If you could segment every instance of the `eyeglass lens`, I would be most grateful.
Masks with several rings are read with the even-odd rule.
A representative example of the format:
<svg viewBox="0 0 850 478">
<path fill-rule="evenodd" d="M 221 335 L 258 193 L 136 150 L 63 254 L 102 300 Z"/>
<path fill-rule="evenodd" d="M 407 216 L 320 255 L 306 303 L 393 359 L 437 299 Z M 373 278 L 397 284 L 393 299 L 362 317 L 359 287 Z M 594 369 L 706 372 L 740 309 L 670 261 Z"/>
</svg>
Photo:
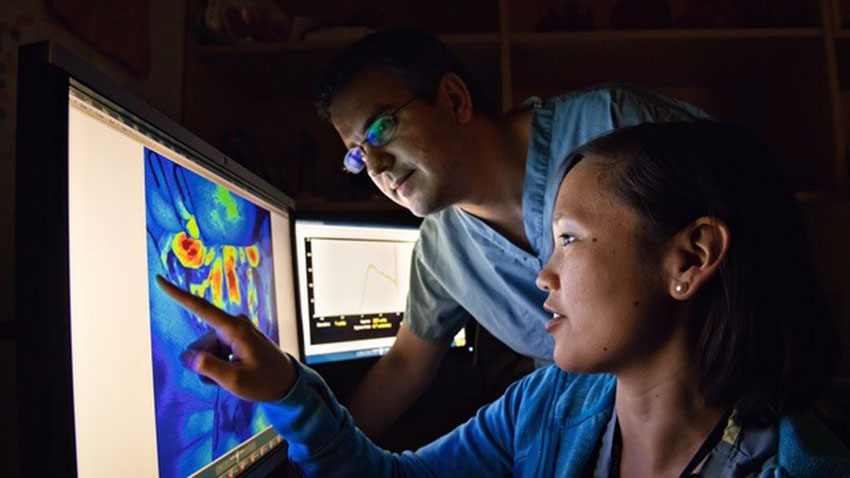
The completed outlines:
<svg viewBox="0 0 850 478">
<path fill-rule="evenodd" d="M 348 173 L 356 174 L 362 171 L 366 167 L 365 158 L 365 152 L 361 146 L 355 146 L 347 152 L 344 158 L 344 168 Z"/>
<path fill-rule="evenodd" d="M 403 108 L 415 101 L 419 97 L 414 97 L 400 106 L 391 114 L 378 117 L 366 130 L 364 142 L 369 144 L 374 147 L 381 147 L 387 144 L 393 138 L 397 126 L 395 114 Z M 360 173 L 366 166 L 365 157 L 366 153 L 361 144 L 350 149 L 345 155 L 343 164 L 345 170 L 353 174 Z"/>
<path fill-rule="evenodd" d="M 370 145 L 378 147 L 386 145 L 392 137 L 395 130 L 396 123 L 391 116 L 384 116 L 377 118 L 367 130 L 365 136 L 366 140 Z"/>
<path fill-rule="evenodd" d="M 390 116 L 383 116 L 378 118 L 370 125 L 365 134 L 365 141 L 371 145 L 376 147 L 380 147 L 386 145 L 391 140 L 396 128 L 396 121 Z M 366 167 L 365 158 L 365 152 L 361 144 L 350 149 L 346 154 L 344 158 L 344 169 L 352 174 L 356 174 L 362 171 Z"/>
</svg>

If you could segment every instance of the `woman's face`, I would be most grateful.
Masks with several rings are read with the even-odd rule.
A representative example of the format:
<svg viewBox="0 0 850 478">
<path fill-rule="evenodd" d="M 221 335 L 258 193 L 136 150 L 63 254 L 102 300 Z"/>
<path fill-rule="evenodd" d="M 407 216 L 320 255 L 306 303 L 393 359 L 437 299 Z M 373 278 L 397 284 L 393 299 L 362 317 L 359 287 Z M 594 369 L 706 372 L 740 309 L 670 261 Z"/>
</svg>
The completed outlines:
<svg viewBox="0 0 850 478">
<path fill-rule="evenodd" d="M 554 251 L 548 263 L 538 276 L 537 285 L 550 293 L 543 307 L 553 315 L 545 327 L 555 340 L 554 360 L 564 370 L 588 373 L 615 372 L 653 358 L 673 332 L 672 306 L 661 265 L 661 252 L 649 254 L 639 247 L 637 231 L 640 219 L 636 213 L 613 195 L 601 179 L 602 170 L 598 163 L 599 158 L 589 155 L 580 161 L 565 177 L 555 203 L 553 218 Z"/>
</svg>

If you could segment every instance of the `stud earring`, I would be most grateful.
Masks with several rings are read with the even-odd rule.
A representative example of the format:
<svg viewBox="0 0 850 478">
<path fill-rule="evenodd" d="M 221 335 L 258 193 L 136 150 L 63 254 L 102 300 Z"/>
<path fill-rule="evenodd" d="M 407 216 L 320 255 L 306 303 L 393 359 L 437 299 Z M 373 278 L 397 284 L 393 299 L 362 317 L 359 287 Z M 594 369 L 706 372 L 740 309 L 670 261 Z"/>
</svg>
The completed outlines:
<svg viewBox="0 0 850 478">
<path fill-rule="evenodd" d="M 685 292 L 688 288 L 688 284 L 686 283 L 679 283 L 674 288 L 676 292 L 681 293 Z"/>
</svg>

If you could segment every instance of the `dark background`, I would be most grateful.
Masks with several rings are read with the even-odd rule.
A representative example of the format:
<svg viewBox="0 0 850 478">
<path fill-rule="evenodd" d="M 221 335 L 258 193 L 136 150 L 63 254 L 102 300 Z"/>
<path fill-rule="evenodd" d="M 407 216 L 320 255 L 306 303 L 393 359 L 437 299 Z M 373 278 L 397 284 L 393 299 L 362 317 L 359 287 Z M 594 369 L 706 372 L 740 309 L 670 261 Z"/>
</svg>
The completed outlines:
<svg viewBox="0 0 850 478">
<path fill-rule="evenodd" d="M 16 50 L 19 44 L 51 38 L 64 44 L 123 86 L 295 198 L 300 212 L 411 221 L 411 217 L 382 197 L 365 176 L 349 176 L 339 171 L 344 148 L 332 129 L 317 118 L 310 103 L 318 75 L 335 53 L 369 29 L 402 25 L 415 26 L 439 35 L 463 59 L 492 101 L 506 111 L 531 95 L 548 96 L 604 82 L 626 82 L 657 89 L 690 101 L 719 118 L 745 125 L 768 142 L 789 176 L 805 213 L 815 262 L 831 308 L 839 316 L 842 339 L 850 341 L 850 205 L 847 140 L 850 131 L 850 0 L 526 0 L 435 0 L 430 2 L 367 0 L 339 2 L 295 0 L 233 0 L 242 10 L 209 11 L 205 1 L 133 0 L 13 0 L 0 5 L 0 468 L 2 476 L 18 476 L 23 465 L 19 461 L 17 427 L 27 419 L 17 414 L 14 282 L 14 251 L 14 210 Z M 501 392 L 505 385 L 531 368 L 529 362 L 513 355 L 484 332 L 472 330 L 477 346 L 476 354 L 451 353 L 434 385 L 381 443 L 395 450 L 415 447 L 443 433 Z M 372 362 L 364 360 L 320 368 L 343 398 Z M 836 389 L 846 391 L 850 382 L 850 348 L 843 346 Z"/>
</svg>

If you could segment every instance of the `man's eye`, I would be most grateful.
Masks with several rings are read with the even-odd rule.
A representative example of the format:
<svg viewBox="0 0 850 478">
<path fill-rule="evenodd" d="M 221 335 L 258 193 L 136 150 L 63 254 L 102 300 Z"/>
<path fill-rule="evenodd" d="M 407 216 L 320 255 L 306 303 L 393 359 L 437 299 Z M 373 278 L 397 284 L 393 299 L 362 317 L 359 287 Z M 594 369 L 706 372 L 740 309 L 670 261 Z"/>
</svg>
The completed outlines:
<svg viewBox="0 0 850 478">
<path fill-rule="evenodd" d="M 574 242 L 576 239 L 575 237 L 569 234 L 562 234 L 558 236 L 558 238 L 562 246 L 566 246 Z"/>
<path fill-rule="evenodd" d="M 392 118 L 388 116 L 383 116 L 376 119 L 366 131 L 366 141 L 373 146 L 379 147 L 385 145 L 389 140 L 394 129 L 394 122 Z"/>
</svg>

